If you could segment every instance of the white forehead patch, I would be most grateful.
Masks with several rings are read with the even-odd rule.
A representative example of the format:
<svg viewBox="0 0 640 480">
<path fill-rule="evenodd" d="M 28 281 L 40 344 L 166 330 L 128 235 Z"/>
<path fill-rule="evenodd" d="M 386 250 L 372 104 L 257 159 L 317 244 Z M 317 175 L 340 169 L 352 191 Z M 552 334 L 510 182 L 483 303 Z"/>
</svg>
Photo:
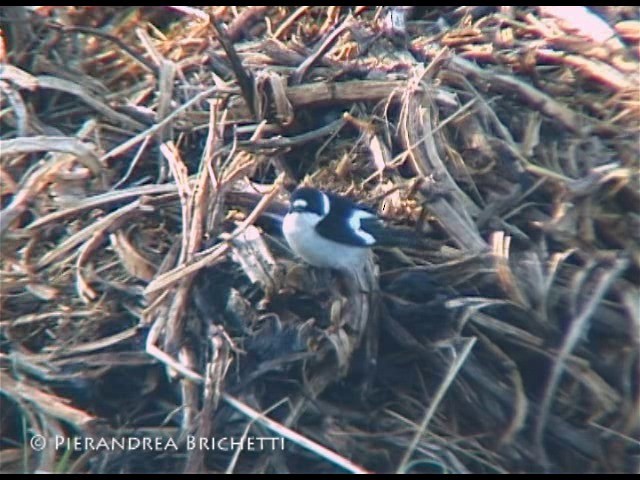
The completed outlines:
<svg viewBox="0 0 640 480">
<path fill-rule="evenodd" d="M 370 213 L 363 210 L 354 210 L 349 219 L 349 225 L 358 236 L 363 239 L 366 245 L 374 245 L 376 242 L 375 238 L 367 232 L 361 229 L 361 220 L 363 219 L 376 217 Z"/>
<path fill-rule="evenodd" d="M 294 208 L 299 208 L 303 209 L 307 208 L 308 204 L 308 203 L 306 200 L 302 199 L 296 199 L 292 204 Z"/>
</svg>

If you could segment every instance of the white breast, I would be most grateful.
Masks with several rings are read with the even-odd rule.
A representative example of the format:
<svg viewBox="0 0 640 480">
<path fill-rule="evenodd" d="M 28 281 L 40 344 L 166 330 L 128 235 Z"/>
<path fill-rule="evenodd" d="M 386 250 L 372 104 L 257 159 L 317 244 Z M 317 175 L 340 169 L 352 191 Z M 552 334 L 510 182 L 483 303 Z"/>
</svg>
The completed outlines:
<svg viewBox="0 0 640 480">
<path fill-rule="evenodd" d="M 307 212 L 291 212 L 286 215 L 283 222 L 283 233 L 291 249 L 300 257 L 309 264 L 320 267 L 351 271 L 361 268 L 365 263 L 370 252 L 368 248 L 345 245 L 325 238 L 316 233 L 315 226 L 322 218 L 316 214 Z"/>
</svg>

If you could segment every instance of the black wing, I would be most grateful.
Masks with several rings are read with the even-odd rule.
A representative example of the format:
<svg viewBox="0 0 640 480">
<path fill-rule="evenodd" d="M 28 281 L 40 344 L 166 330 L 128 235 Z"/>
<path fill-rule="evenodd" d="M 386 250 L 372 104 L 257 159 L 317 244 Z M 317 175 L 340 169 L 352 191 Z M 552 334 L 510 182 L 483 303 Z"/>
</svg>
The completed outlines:
<svg viewBox="0 0 640 480">
<path fill-rule="evenodd" d="M 414 249 L 421 249 L 426 248 L 426 242 L 422 236 L 413 230 L 405 228 L 397 228 L 389 227 L 383 222 L 367 207 L 353 202 L 343 197 L 327 193 L 331 201 L 331 212 L 316 227 L 317 232 L 324 237 L 347 245 L 363 247 L 381 246 L 386 247 L 402 247 Z M 354 231 L 353 225 L 348 222 L 351 218 L 349 214 L 354 211 L 368 212 L 372 217 L 360 217 L 358 221 L 352 222 L 358 229 Z"/>
<path fill-rule="evenodd" d="M 365 212 L 374 215 L 368 208 L 353 202 L 345 198 L 334 195 L 330 193 L 326 193 L 330 199 L 331 209 L 328 215 L 316 225 L 316 231 L 324 237 L 347 245 L 362 247 L 368 247 L 374 245 L 375 243 L 368 232 L 359 232 L 353 228 L 354 224 L 362 229 L 363 222 L 374 222 L 381 223 L 374 217 L 367 218 L 359 221 L 356 220 L 351 222 L 353 212 Z"/>
</svg>

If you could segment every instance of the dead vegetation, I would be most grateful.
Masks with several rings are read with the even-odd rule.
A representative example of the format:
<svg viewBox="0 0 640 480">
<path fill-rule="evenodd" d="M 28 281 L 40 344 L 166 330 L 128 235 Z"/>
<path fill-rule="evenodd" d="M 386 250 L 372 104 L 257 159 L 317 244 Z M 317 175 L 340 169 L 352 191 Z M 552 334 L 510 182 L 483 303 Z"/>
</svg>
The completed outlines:
<svg viewBox="0 0 640 480">
<path fill-rule="evenodd" d="M 206 7 L 2 7 L 0 55 L 1 316 L 0 327 L 0 469 L 5 472 L 365 472 L 635 472 L 640 458 L 640 328 L 639 17 L 637 7 L 601 7 L 602 25 L 590 25 L 546 8 Z M 365 278 L 348 279 L 306 268 L 290 256 L 279 232 L 278 220 L 286 206 L 286 190 L 302 181 L 348 195 L 375 208 L 393 223 L 420 231 L 432 246 L 427 250 L 379 250 Z M 52 440 L 39 452 L 32 442 L 39 434 L 47 438 L 151 438 L 176 443 L 177 449 L 56 448 Z M 284 448 L 189 448 L 188 438 L 284 438 Z"/>
</svg>

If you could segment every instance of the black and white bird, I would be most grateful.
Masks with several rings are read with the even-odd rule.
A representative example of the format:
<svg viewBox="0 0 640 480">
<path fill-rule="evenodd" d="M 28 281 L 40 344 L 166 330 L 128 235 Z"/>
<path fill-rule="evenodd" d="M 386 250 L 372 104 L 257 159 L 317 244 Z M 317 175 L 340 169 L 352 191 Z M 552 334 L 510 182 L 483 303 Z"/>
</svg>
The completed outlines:
<svg viewBox="0 0 640 480">
<path fill-rule="evenodd" d="M 291 194 L 289 210 L 283 221 L 283 234 L 294 253 L 308 263 L 314 266 L 346 271 L 353 271 L 359 269 L 367 262 L 371 247 L 378 246 L 407 245 L 406 232 L 386 227 L 382 221 L 366 207 L 353 202 L 345 197 L 308 187 L 300 187 Z M 410 245 L 414 246 L 418 243 L 412 241 Z"/>
</svg>

